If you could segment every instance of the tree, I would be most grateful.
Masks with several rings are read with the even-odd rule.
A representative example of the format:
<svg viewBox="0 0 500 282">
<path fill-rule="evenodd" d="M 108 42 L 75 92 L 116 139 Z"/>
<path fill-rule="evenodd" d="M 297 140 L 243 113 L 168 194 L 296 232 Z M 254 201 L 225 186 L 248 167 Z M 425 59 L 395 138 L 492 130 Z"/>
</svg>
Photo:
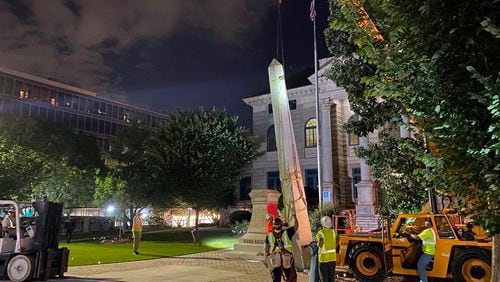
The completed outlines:
<svg viewBox="0 0 500 282">
<path fill-rule="evenodd" d="M 487 19 L 499 19 L 499 3 L 495 1 L 435 1 L 412 2 L 372 1 L 365 7 L 384 37 L 382 42 L 375 40 L 371 31 L 360 29 L 356 25 L 348 24 L 347 20 L 359 21 L 358 9 L 349 2 L 339 2 L 343 18 L 334 20 L 332 26 L 350 34 L 351 42 L 355 42 L 358 57 L 376 67 L 375 74 L 363 77 L 359 80 L 368 88 L 363 95 L 400 103 L 413 121 L 413 125 L 424 133 L 433 154 L 426 161 L 431 168 L 426 176 L 438 187 L 449 191 L 459 196 L 473 195 L 477 202 L 475 209 L 482 224 L 494 232 L 500 232 L 498 178 L 498 151 L 490 148 L 498 138 L 495 131 L 495 113 L 498 106 L 494 104 L 495 90 L 493 85 L 498 79 L 500 71 L 500 52 L 497 47 L 500 41 L 493 31 L 494 23 Z M 479 76 L 487 78 L 480 81 Z M 471 75 L 473 69 L 477 74 Z"/>
<path fill-rule="evenodd" d="M 389 213 L 415 211 L 422 207 L 425 197 L 425 192 L 421 187 L 428 187 L 424 177 L 418 173 L 423 171 L 426 165 L 422 162 L 423 154 L 423 139 L 418 134 L 416 139 L 396 139 L 391 137 L 391 131 L 399 128 L 403 123 L 402 117 L 405 113 L 403 104 L 397 99 L 390 97 L 381 98 L 364 94 L 374 89 L 371 85 L 364 83 L 364 79 L 377 75 L 377 66 L 365 59 L 356 44 L 351 33 L 365 35 L 360 31 L 351 25 L 358 17 L 348 17 L 342 13 L 340 8 L 357 11 L 356 7 L 337 5 L 337 1 L 331 1 L 330 14 L 331 27 L 325 31 L 325 37 L 330 51 L 333 56 L 331 60 L 332 66 L 328 73 L 329 78 L 336 82 L 338 86 L 345 88 L 348 95 L 350 106 L 357 116 L 345 124 L 346 131 L 362 136 L 366 136 L 370 133 L 375 131 L 379 132 L 379 144 L 371 144 L 366 148 L 357 148 L 355 152 L 373 167 L 372 173 L 373 178 L 380 180 L 379 188 L 383 191 L 384 204 L 379 207 L 383 213 Z M 416 195 L 416 197 L 408 197 L 408 195 Z"/>
<path fill-rule="evenodd" d="M 363 65 L 374 66 L 371 73 L 355 78 L 354 85 L 364 85 L 363 95 L 368 98 L 372 97 L 401 104 L 402 114 L 409 116 L 413 126 L 418 129 L 427 151 L 422 147 L 417 155 L 426 166 L 427 170 L 416 169 L 431 186 L 458 196 L 466 201 L 474 201 L 475 219 L 493 234 L 500 234 L 500 197 L 499 116 L 500 110 L 499 95 L 500 63 L 500 32 L 498 20 L 500 16 L 500 2 L 492 0 L 488 1 L 471 0 L 459 1 L 397 1 L 375 0 L 363 2 L 364 8 L 370 15 L 373 25 L 363 19 L 354 1 L 331 1 L 332 15 L 339 16 L 331 18 L 330 42 L 334 41 L 336 35 L 341 34 L 351 49 L 351 56 Z M 344 54 L 343 49 L 332 44 L 335 56 Z M 373 26 L 377 27 L 382 39 Z M 348 62 L 350 68 L 356 67 Z"/>
<path fill-rule="evenodd" d="M 63 125 L 54 125 L 41 121 L 28 118 L 21 118 L 2 114 L 0 118 L 0 135 L 2 139 L 2 153 L 3 171 L 1 179 L 5 193 L 1 193 L 3 197 L 29 201 L 34 198 L 39 199 L 45 197 L 53 201 L 63 202 L 67 205 L 88 205 L 91 201 L 94 189 L 93 172 L 95 167 L 100 165 L 100 154 L 96 144 L 95 138 L 66 129 Z"/>
<path fill-rule="evenodd" d="M 256 155 L 255 145 L 247 130 L 237 124 L 237 117 L 228 117 L 227 112 L 215 109 L 209 111 L 201 109 L 197 111 L 178 111 L 169 114 L 165 124 L 147 143 L 145 147 L 145 158 L 147 166 L 161 191 L 191 205 L 196 211 L 196 225 L 198 220 L 198 213 L 202 209 L 219 207 L 232 193 L 234 184 Z"/>
<path fill-rule="evenodd" d="M 22 201 L 31 199 L 32 191 L 32 183 L 36 182 L 39 176 L 38 173 L 43 166 L 45 156 L 42 155 L 33 150 L 24 148 L 13 143 L 3 136 L 0 136 L 0 185 L 3 189 L 0 189 L 0 199 L 12 199 Z"/>
<path fill-rule="evenodd" d="M 130 221 L 137 210 L 151 205 L 166 206 L 165 198 L 157 191 L 155 186 L 151 184 L 148 167 L 144 164 L 143 147 L 151 134 L 150 130 L 144 127 L 136 121 L 132 120 L 130 126 L 125 128 L 117 133 L 117 137 L 111 141 L 110 151 L 104 153 L 103 157 L 105 161 L 105 168 L 96 172 L 96 190 L 94 196 L 94 203 L 100 206 L 107 204 L 116 204 L 123 217 Z"/>
</svg>

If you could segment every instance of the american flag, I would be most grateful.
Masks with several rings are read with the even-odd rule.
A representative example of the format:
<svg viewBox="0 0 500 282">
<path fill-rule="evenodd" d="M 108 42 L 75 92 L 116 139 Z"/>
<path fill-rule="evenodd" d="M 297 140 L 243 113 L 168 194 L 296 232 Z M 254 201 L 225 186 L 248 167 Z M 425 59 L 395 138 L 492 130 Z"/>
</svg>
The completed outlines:
<svg viewBox="0 0 500 282">
<path fill-rule="evenodd" d="M 310 6 L 310 17 L 311 21 L 315 21 L 316 14 L 315 5 L 315 0 L 312 0 Z"/>
</svg>

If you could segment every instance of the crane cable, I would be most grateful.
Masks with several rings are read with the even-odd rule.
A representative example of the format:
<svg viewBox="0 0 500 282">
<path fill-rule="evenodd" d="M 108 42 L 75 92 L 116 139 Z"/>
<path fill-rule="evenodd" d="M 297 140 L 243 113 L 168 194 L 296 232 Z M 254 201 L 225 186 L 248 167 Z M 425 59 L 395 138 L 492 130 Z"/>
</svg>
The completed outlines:
<svg viewBox="0 0 500 282">
<path fill-rule="evenodd" d="M 283 32 L 282 23 L 281 8 L 282 0 L 278 0 L 277 3 L 277 28 L 276 49 L 276 58 L 280 58 L 279 57 L 281 51 L 281 62 L 283 66 L 284 69 L 285 65 L 284 56 L 284 51 Z"/>
</svg>

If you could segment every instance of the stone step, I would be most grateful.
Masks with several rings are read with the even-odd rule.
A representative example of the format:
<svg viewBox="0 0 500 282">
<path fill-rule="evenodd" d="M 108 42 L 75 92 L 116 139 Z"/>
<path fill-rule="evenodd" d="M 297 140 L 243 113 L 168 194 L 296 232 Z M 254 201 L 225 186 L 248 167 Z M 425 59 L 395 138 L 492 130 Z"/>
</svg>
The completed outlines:
<svg viewBox="0 0 500 282">
<path fill-rule="evenodd" d="M 382 226 L 379 225 L 379 218 L 377 217 L 358 217 L 356 220 L 356 225 L 360 227 L 361 227 L 361 231 L 366 232 L 373 230 L 378 229 Z"/>
</svg>

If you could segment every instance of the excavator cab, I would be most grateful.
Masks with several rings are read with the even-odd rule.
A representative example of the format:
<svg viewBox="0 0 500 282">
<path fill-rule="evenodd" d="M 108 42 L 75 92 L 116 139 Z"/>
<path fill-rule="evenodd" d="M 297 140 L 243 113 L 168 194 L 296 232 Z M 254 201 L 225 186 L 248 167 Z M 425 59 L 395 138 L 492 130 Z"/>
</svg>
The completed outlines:
<svg viewBox="0 0 500 282">
<path fill-rule="evenodd" d="M 399 246 L 399 256 L 402 268 L 413 269 L 417 269 L 417 264 L 418 260 L 422 253 L 422 244 L 420 240 L 416 240 L 411 237 L 411 234 L 418 234 L 425 229 L 424 228 L 425 218 L 409 217 L 402 217 L 397 228 L 394 233 L 393 240 L 395 240 Z"/>
</svg>

